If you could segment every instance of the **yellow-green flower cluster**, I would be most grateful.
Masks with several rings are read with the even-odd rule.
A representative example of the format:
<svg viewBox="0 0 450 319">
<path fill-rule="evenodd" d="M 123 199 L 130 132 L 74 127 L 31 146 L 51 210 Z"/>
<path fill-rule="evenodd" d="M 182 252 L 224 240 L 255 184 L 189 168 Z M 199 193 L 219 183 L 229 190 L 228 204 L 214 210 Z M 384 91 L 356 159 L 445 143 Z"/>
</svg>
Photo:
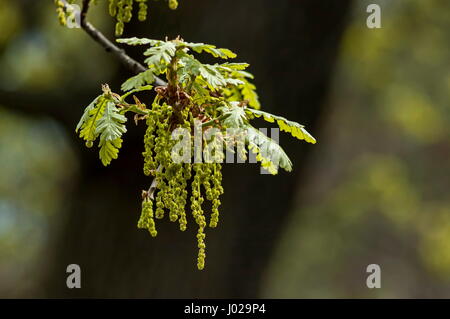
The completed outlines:
<svg viewBox="0 0 450 319">
<path fill-rule="evenodd" d="M 177 9 L 178 5 L 178 1 L 176 0 L 169 0 L 168 2 L 169 8 L 173 10 Z"/>
<path fill-rule="evenodd" d="M 115 33 L 117 37 L 123 34 L 124 27 L 124 23 L 131 21 L 132 16 L 133 4 L 134 0 L 109 0 L 109 11 L 110 15 L 116 18 L 116 22 Z"/>
<path fill-rule="evenodd" d="M 139 3 L 138 20 L 141 21 L 145 21 L 147 17 L 147 7 L 148 9 L 147 3 L 146 5 L 147 0 L 136 0 L 137 3 Z"/>
<path fill-rule="evenodd" d="M 75 9 L 72 5 L 77 1 L 73 0 L 64 0 L 66 1 L 58 0 L 54 0 L 54 2 L 56 6 L 56 11 L 58 15 L 58 19 L 61 26 L 67 26 L 67 19 L 69 19 L 73 18 L 74 10 Z"/>
<path fill-rule="evenodd" d="M 65 6 L 63 1 L 59 0 L 55 0 L 54 2 L 57 8 L 56 9 L 57 15 L 58 13 L 58 18 L 59 22 L 62 26 L 66 26 L 67 21 L 66 16 Z"/>
<path fill-rule="evenodd" d="M 142 203 L 142 210 L 140 218 L 138 222 L 138 228 L 144 229 L 148 229 L 148 230 L 152 237 L 156 237 L 157 233 L 154 220 L 153 209 L 153 202 L 147 199 L 144 199 Z"/>
<path fill-rule="evenodd" d="M 219 214 L 218 209 L 220 203 L 219 196 L 223 193 L 221 169 L 221 164 L 215 163 L 176 163 L 172 160 L 171 153 L 173 147 L 177 141 L 172 139 L 171 132 L 177 127 L 182 127 L 192 131 L 191 121 L 193 122 L 192 114 L 187 108 L 177 113 L 168 104 L 159 105 L 159 99 L 156 98 L 151 111 L 146 119 L 147 129 L 144 140 L 145 148 L 143 153 L 144 159 L 144 174 L 153 176 L 156 180 L 156 189 L 154 193 L 144 192 L 143 210 L 138 224 L 138 228 L 148 228 L 153 237 L 156 232 L 153 218 L 162 219 L 167 211 L 170 221 L 174 222 L 178 221 L 180 230 L 184 231 L 187 227 L 186 209 L 188 197 L 188 185 L 190 181 L 190 206 L 193 218 L 198 226 L 197 237 L 198 254 L 197 263 L 198 269 L 203 269 L 205 264 L 205 229 L 207 225 L 206 217 L 202 205 L 204 201 L 203 192 L 211 203 L 210 227 L 217 227 Z M 150 212 L 147 206 L 154 200 L 155 209 L 154 214 L 152 205 Z"/>
<path fill-rule="evenodd" d="M 202 180 L 205 175 L 203 171 L 203 164 L 199 163 L 195 163 L 193 166 L 195 173 L 192 183 L 191 206 L 192 214 L 195 220 L 199 227 L 197 234 L 197 239 L 199 251 L 198 253 L 197 266 L 200 270 L 204 268 L 205 258 L 205 236 L 204 229 L 206 226 L 206 222 L 202 207 L 201 206 L 204 201 L 201 191 L 200 187 L 202 183 Z"/>
<path fill-rule="evenodd" d="M 56 10 L 56 12 L 58 15 L 59 24 L 63 25 L 61 26 L 66 26 L 67 24 L 67 17 L 66 6 L 63 4 L 65 3 L 60 0 L 55 0 Z M 67 1 L 68 4 L 71 4 L 75 1 L 71 0 L 73 1 Z"/>
<path fill-rule="evenodd" d="M 156 134 L 156 130 L 163 135 L 162 137 L 168 133 L 168 129 L 166 129 L 167 124 L 164 120 L 163 116 L 167 116 L 170 111 L 167 106 L 160 107 L 157 103 L 154 103 L 152 111 L 154 112 L 154 115 L 148 116 L 146 121 L 147 129 L 144 137 L 144 141 L 145 151 L 143 152 L 144 160 L 144 174 L 148 176 L 151 175 L 155 176 L 155 172 L 158 166 L 155 159 L 153 150 L 157 151 L 161 151 L 162 142 L 160 138 L 158 138 L 158 146 L 155 150 Z"/>
<path fill-rule="evenodd" d="M 216 227 L 219 219 L 219 213 L 218 209 L 221 203 L 219 199 L 220 195 L 223 194 L 224 190 L 222 186 L 222 182 L 221 163 L 213 163 L 213 170 L 213 174 L 209 176 L 212 181 L 214 186 L 211 190 L 210 198 L 206 198 L 212 202 L 212 212 L 210 221 L 209 225 L 212 229 Z"/>
<path fill-rule="evenodd" d="M 148 9 L 147 0 L 109 0 L 109 12 L 111 16 L 116 18 L 116 23 L 115 32 L 116 36 L 122 36 L 124 29 L 124 24 L 129 22 L 131 20 L 134 4 L 135 2 L 138 3 L 138 21 L 146 21 L 148 13 Z M 169 8 L 175 10 L 178 6 L 178 0 L 168 0 L 168 4 Z"/>
</svg>

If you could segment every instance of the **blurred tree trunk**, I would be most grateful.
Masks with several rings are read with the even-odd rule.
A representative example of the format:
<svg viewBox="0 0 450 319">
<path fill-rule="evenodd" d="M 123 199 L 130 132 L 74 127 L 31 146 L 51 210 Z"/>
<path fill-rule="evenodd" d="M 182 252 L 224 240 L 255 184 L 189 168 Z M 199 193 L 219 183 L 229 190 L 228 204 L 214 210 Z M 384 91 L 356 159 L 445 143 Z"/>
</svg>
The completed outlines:
<svg viewBox="0 0 450 319">
<path fill-rule="evenodd" d="M 158 238 L 151 238 L 147 232 L 136 228 L 140 210 L 140 190 L 148 186 L 151 180 L 142 175 L 142 140 L 143 128 L 130 127 L 119 159 L 106 169 L 102 167 L 95 151 L 85 149 L 80 140 L 81 176 L 73 199 L 69 202 L 68 213 L 55 239 L 55 251 L 49 258 L 48 277 L 42 287 L 50 297 L 146 297 L 167 298 L 198 297 L 215 298 L 258 297 L 265 270 L 292 207 L 294 197 L 300 184 L 307 153 L 318 147 L 297 141 L 282 134 L 280 142 L 294 163 L 294 172 L 290 174 L 282 172 L 278 176 L 260 175 L 258 165 L 226 165 L 224 176 L 225 191 L 218 229 L 207 229 L 207 253 L 205 271 L 196 270 L 196 226 L 191 220 L 185 233 L 178 231 L 178 225 L 165 220 L 157 222 Z M 181 2 L 181 8 L 175 12 L 167 12 L 161 8 L 151 10 L 149 24 L 144 26 L 132 25 L 137 36 L 160 37 L 182 35 L 187 41 L 211 43 L 230 48 L 239 54 L 237 59 L 251 63 L 250 71 L 254 73 L 264 109 L 305 124 L 315 136 L 318 131 L 317 123 L 322 113 L 340 41 L 350 9 L 350 1 L 339 0 L 319 1 L 297 1 L 250 0 L 238 2 L 201 0 L 194 3 Z M 67 264 L 78 263 L 82 270 L 82 289 L 67 289 L 65 284 Z"/>
</svg>

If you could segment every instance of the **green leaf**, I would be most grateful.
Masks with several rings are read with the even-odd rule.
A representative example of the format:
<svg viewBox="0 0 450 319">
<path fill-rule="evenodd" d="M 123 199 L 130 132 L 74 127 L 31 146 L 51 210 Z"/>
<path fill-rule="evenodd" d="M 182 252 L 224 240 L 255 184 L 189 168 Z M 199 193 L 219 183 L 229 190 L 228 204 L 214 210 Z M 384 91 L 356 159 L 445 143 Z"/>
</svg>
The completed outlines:
<svg viewBox="0 0 450 319">
<path fill-rule="evenodd" d="M 140 73 L 130 78 L 123 83 L 121 87 L 121 90 L 125 92 L 134 89 L 138 89 L 146 84 L 150 84 L 154 82 L 155 78 L 153 73 L 150 69 Z"/>
<path fill-rule="evenodd" d="M 117 42 L 133 46 L 140 45 L 145 45 L 149 44 L 153 45 L 156 42 L 160 42 L 160 41 L 143 38 L 131 37 L 133 38 L 124 38 L 116 39 Z"/>
<path fill-rule="evenodd" d="M 249 65 L 248 63 L 227 63 L 229 62 L 220 64 L 220 67 L 228 71 L 233 71 L 233 70 L 237 71 L 241 71 L 246 69 Z"/>
<path fill-rule="evenodd" d="M 269 171 L 273 175 L 277 174 L 278 170 L 277 168 L 278 166 L 284 169 L 289 172 L 292 171 L 292 163 L 287 155 L 281 147 L 273 140 L 252 126 L 247 124 L 247 132 L 246 141 L 248 145 L 249 150 L 256 154 L 256 159 L 261 162 L 261 166 Z"/>
<path fill-rule="evenodd" d="M 241 70 L 235 70 L 235 72 L 233 74 L 234 77 L 243 78 L 255 79 L 254 78 L 253 74 L 249 72 Z"/>
<path fill-rule="evenodd" d="M 169 63 L 176 52 L 176 45 L 172 42 L 162 42 L 148 49 L 144 53 L 144 55 L 149 56 L 145 61 L 145 62 L 149 67 L 154 69 L 159 72 L 162 72 Z"/>
<path fill-rule="evenodd" d="M 237 101 L 241 101 L 243 100 L 242 95 L 240 91 L 237 87 L 232 87 L 230 88 L 224 88 L 223 91 L 223 95 L 226 99 L 227 101 L 232 102 Z"/>
<path fill-rule="evenodd" d="M 304 126 L 296 122 L 288 120 L 280 116 L 277 116 L 269 113 L 254 109 L 246 108 L 246 111 L 258 117 L 263 116 L 264 120 L 268 122 L 272 123 L 276 121 L 281 131 L 289 132 L 294 137 L 298 138 L 300 140 L 304 140 L 307 142 L 314 144 L 316 143 L 316 139 L 304 128 Z"/>
<path fill-rule="evenodd" d="M 126 128 L 124 124 L 127 120 L 125 116 L 119 113 L 119 111 L 115 105 L 113 101 L 107 101 L 105 109 L 102 117 L 98 120 L 98 124 L 96 130 L 96 134 L 100 134 L 100 140 L 114 140 L 120 137 L 124 133 L 126 132 Z"/>
<path fill-rule="evenodd" d="M 237 55 L 230 50 L 225 48 L 217 48 L 216 46 L 208 44 L 200 43 L 193 43 L 183 42 L 182 45 L 184 45 L 190 48 L 194 51 L 198 53 L 206 52 L 212 55 L 217 58 L 227 59 L 230 58 L 235 58 Z"/>
<path fill-rule="evenodd" d="M 225 79 L 226 83 L 231 85 L 234 86 L 239 86 L 244 84 L 244 82 L 242 80 L 234 78 L 229 78 L 225 77 Z"/>
<path fill-rule="evenodd" d="M 97 103 L 99 99 L 102 95 L 96 97 L 85 109 L 83 114 L 78 123 L 76 127 L 75 132 L 79 132 L 78 131 L 88 119 L 90 115 L 90 112 L 95 108 Z"/>
<path fill-rule="evenodd" d="M 79 136 L 85 140 L 88 147 L 92 146 L 92 142 L 98 137 L 97 128 L 98 123 L 104 112 L 106 101 L 103 96 L 98 96 L 86 109 L 76 128 L 76 132 L 80 131 Z"/>
<path fill-rule="evenodd" d="M 239 87 L 240 90 L 243 97 L 243 99 L 248 101 L 249 106 L 255 109 L 260 109 L 261 107 L 259 100 L 258 95 L 256 92 L 256 86 L 244 78 L 242 79 L 243 83 Z"/>
<path fill-rule="evenodd" d="M 199 68 L 200 75 L 206 82 L 211 89 L 217 89 L 221 87 L 227 86 L 227 82 L 223 76 L 217 69 L 214 65 L 201 64 Z"/>
<path fill-rule="evenodd" d="M 201 85 L 206 84 L 209 88 L 213 90 L 221 88 L 227 86 L 228 84 L 227 80 L 218 69 L 218 65 L 203 64 L 190 55 L 184 55 L 180 60 L 181 64 L 180 73 L 179 75 L 181 79 L 192 78 Z"/>
<path fill-rule="evenodd" d="M 104 166 L 109 164 L 112 159 L 116 159 L 122 142 L 121 137 L 126 132 L 126 128 L 124 124 L 127 120 L 125 116 L 121 114 L 115 105 L 113 101 L 108 101 L 106 104 L 103 115 L 98 121 L 98 123 L 95 133 L 100 136 L 100 140 L 99 144 L 100 150 L 100 158 Z"/>
<path fill-rule="evenodd" d="M 197 82 L 202 83 L 204 81 L 207 86 L 212 90 L 219 89 L 225 87 L 229 85 L 233 85 L 235 86 L 244 83 L 236 79 L 231 78 L 227 78 L 221 71 L 221 65 L 216 64 L 214 65 L 207 64 L 203 64 L 197 60 L 191 55 L 186 55 L 181 56 L 180 61 L 181 67 L 179 70 L 179 76 L 181 81 L 186 82 L 186 79 L 192 78 L 196 78 Z M 197 76 L 201 77 L 202 81 L 198 80 Z"/>
<path fill-rule="evenodd" d="M 110 141 L 101 141 L 99 145 L 100 147 L 99 156 L 103 165 L 105 166 L 109 165 L 112 160 L 113 159 L 117 159 L 119 150 L 121 147 L 122 143 L 122 139 L 118 139 Z"/>
<path fill-rule="evenodd" d="M 225 94 L 230 102 L 234 100 L 238 101 L 247 100 L 250 107 L 257 109 L 261 107 L 255 85 L 251 83 L 248 79 L 253 79 L 253 75 L 249 72 L 243 71 L 249 65 L 244 63 L 241 64 L 237 63 L 224 63 L 219 66 L 220 71 L 224 73 L 227 83 L 237 86 L 237 90 L 233 88 L 230 89 L 225 92 Z"/>
<path fill-rule="evenodd" d="M 211 100 L 211 97 L 208 90 L 206 89 L 206 85 L 205 83 L 205 87 L 201 81 L 194 81 L 192 84 L 192 88 L 195 92 L 194 96 L 193 97 L 193 102 L 194 100 L 196 104 L 201 104 L 205 103 L 210 100 Z"/>
<path fill-rule="evenodd" d="M 235 53 L 230 50 L 226 48 L 218 48 L 217 50 L 222 54 L 218 56 L 223 59 L 231 58 L 235 58 L 238 56 Z"/>
<path fill-rule="evenodd" d="M 177 72 L 179 81 L 186 85 L 193 79 L 199 75 L 199 70 L 201 63 L 197 60 L 191 55 L 183 51 L 179 51 L 178 54 L 179 61 L 178 64 L 178 68 Z"/>
<path fill-rule="evenodd" d="M 246 123 L 247 123 L 247 119 L 245 111 L 243 107 L 239 106 L 239 102 L 231 102 L 226 105 L 217 109 L 222 112 L 222 119 L 220 123 L 226 127 L 235 128 L 240 128 L 245 127 Z"/>
</svg>

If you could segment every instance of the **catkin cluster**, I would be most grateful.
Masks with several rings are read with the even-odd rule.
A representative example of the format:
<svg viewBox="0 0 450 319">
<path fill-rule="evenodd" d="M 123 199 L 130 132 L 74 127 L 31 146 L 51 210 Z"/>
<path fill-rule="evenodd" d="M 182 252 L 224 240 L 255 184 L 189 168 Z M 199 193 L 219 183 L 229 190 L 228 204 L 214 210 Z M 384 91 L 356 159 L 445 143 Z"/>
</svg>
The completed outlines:
<svg viewBox="0 0 450 319">
<path fill-rule="evenodd" d="M 54 0 L 54 2 L 56 6 L 56 11 L 58 15 L 58 18 L 59 22 L 62 26 L 66 26 L 67 24 L 68 8 L 64 2 L 60 0 Z M 66 3 L 69 5 L 73 4 L 76 1 L 74 0 L 66 0 Z"/>
<path fill-rule="evenodd" d="M 145 21 L 147 18 L 148 5 L 147 4 L 148 0 L 109 0 L 109 12 L 111 16 L 116 18 L 116 22 L 115 31 L 116 36 L 122 36 L 124 29 L 124 24 L 130 22 L 133 14 L 134 3 L 137 3 L 138 9 L 138 21 Z M 168 5 L 170 9 L 175 9 L 179 6 L 177 0 L 168 0 Z"/>
<path fill-rule="evenodd" d="M 139 21 L 144 21 L 147 19 L 148 11 L 148 6 L 147 4 L 148 0 L 108 0 L 109 4 L 108 6 L 110 15 L 116 19 L 115 32 L 115 36 L 121 36 L 124 31 L 124 25 L 131 21 L 135 8 L 134 4 L 137 3 L 137 15 Z M 70 5 L 70 4 L 74 4 L 75 0 L 67 0 L 64 2 L 61 0 L 54 0 L 56 7 L 56 11 L 58 15 L 58 19 L 61 25 L 66 26 L 67 22 L 67 9 L 65 2 Z M 169 8 L 173 10 L 177 9 L 178 5 L 178 0 L 167 0 Z M 95 0 L 92 2 L 96 3 Z"/>
<path fill-rule="evenodd" d="M 182 127 L 192 131 L 192 116 L 186 108 L 181 114 L 181 123 L 175 124 L 173 120 L 175 116 L 172 107 L 165 103 L 161 105 L 154 103 L 151 112 L 146 121 L 147 128 L 144 140 L 144 174 L 155 177 L 156 181 L 155 189 L 144 193 L 141 216 L 138 223 L 139 228 L 147 229 L 152 236 L 156 236 L 155 219 L 162 219 L 167 214 L 171 222 L 178 222 L 181 232 L 187 229 L 187 218 L 186 213 L 189 191 L 190 193 L 190 207 L 192 216 L 198 227 L 197 234 L 198 257 L 197 262 L 198 269 L 203 269 L 205 264 L 205 229 L 207 225 L 207 216 L 203 207 L 205 197 L 210 202 L 206 209 L 210 209 L 209 222 L 209 227 L 217 227 L 219 216 L 220 196 L 223 192 L 221 167 L 221 163 L 176 163 L 172 160 L 171 153 L 173 147 L 177 141 L 172 139 L 171 131 L 177 127 Z"/>
<path fill-rule="evenodd" d="M 57 8 L 56 9 L 56 13 L 57 11 L 59 23 L 63 26 L 67 25 L 66 24 L 66 16 L 64 8 L 64 4 L 63 2 L 59 0 L 56 0 L 54 1 Z"/>
<path fill-rule="evenodd" d="M 193 163 L 193 169 L 195 173 L 191 186 L 191 206 L 192 214 L 198 226 L 197 239 L 198 252 L 197 265 L 198 269 L 203 269 L 205 264 L 205 235 L 204 230 L 206 226 L 206 220 L 202 205 L 204 201 L 204 198 L 202 194 L 202 185 L 206 195 L 206 199 L 212 203 L 211 215 L 209 225 L 212 229 L 217 226 L 219 215 L 218 208 L 220 204 L 219 196 L 223 193 L 223 189 L 221 185 L 222 176 L 221 173 L 221 164 L 217 163 Z"/>
</svg>

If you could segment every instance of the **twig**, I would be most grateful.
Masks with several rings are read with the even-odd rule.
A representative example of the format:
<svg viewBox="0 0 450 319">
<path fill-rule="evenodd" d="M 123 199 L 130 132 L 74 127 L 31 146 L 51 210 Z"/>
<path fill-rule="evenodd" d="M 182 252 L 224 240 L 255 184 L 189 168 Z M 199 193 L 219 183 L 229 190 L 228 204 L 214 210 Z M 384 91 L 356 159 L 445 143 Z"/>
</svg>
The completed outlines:
<svg viewBox="0 0 450 319">
<path fill-rule="evenodd" d="M 104 47 L 105 50 L 112 53 L 127 67 L 134 73 L 137 74 L 148 70 L 141 64 L 127 55 L 125 51 L 114 44 L 91 24 L 87 20 L 87 14 L 91 0 L 83 0 L 82 7 L 80 15 L 80 25 L 83 30 L 95 41 Z M 147 192 L 148 199 L 154 199 L 154 194 L 157 188 L 157 180 L 155 176 Z M 156 85 L 161 86 L 165 86 L 168 84 L 159 77 L 155 76 L 155 81 Z M 160 165 L 157 170 L 158 171 L 163 170 Z"/>
<path fill-rule="evenodd" d="M 90 0 L 83 0 L 82 8 L 80 15 L 80 25 L 83 30 L 95 41 L 101 45 L 106 51 L 112 53 L 131 71 L 136 74 L 147 70 L 144 66 L 134 59 L 127 55 L 125 51 L 117 46 L 112 42 L 98 30 L 86 19 L 89 8 Z M 156 85 L 163 86 L 167 84 L 167 83 L 158 77 L 155 77 L 155 81 Z"/>
</svg>

